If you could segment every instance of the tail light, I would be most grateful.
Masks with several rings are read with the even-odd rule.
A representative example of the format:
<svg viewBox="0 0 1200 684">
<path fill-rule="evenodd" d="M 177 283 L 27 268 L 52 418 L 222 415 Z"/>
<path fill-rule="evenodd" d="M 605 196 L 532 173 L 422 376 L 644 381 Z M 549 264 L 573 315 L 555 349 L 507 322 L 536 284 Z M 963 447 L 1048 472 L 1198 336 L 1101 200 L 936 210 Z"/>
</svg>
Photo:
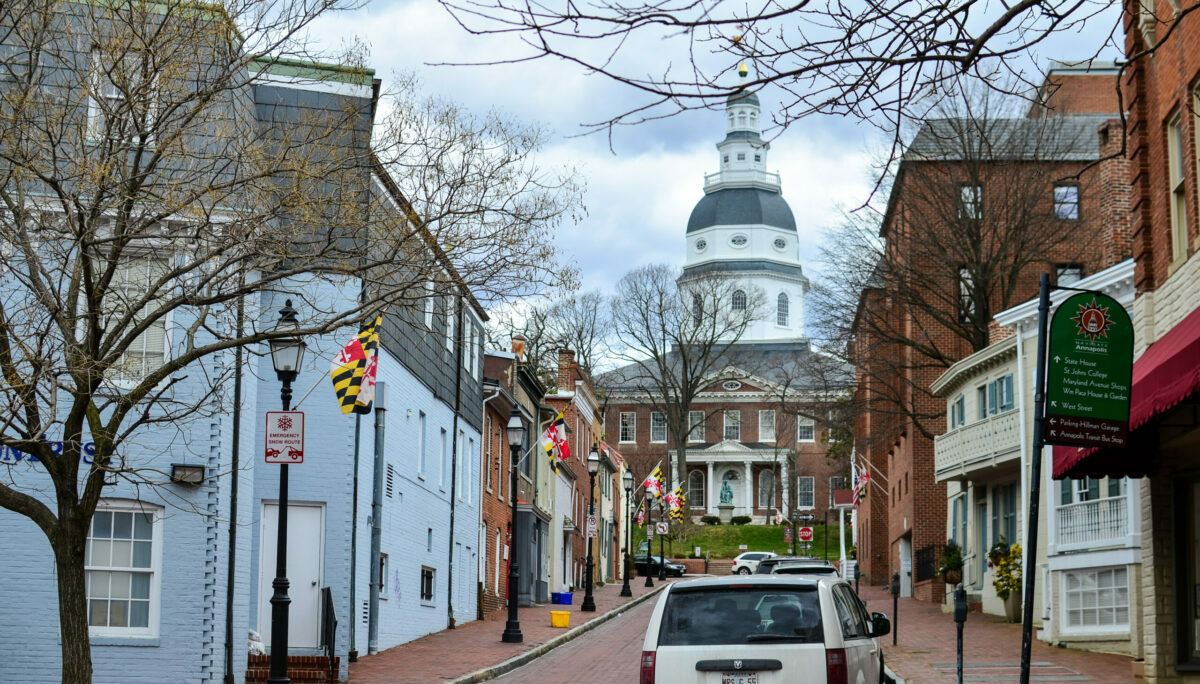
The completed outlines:
<svg viewBox="0 0 1200 684">
<path fill-rule="evenodd" d="M 848 676 L 846 653 L 845 649 L 838 648 L 836 649 L 827 649 L 826 653 L 827 665 L 827 684 L 847 684 Z"/>
<path fill-rule="evenodd" d="M 640 671 L 640 684 L 654 684 L 655 680 L 655 651 L 642 651 Z"/>
</svg>

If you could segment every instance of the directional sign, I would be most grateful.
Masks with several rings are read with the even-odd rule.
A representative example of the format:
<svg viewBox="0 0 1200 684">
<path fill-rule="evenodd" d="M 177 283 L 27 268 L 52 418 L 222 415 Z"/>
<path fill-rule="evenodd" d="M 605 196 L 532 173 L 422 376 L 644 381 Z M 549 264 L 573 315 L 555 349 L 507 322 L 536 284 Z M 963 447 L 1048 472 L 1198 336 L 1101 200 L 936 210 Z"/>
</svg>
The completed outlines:
<svg viewBox="0 0 1200 684">
<path fill-rule="evenodd" d="M 656 522 L 657 530 L 658 535 L 665 535 L 669 533 L 669 523 L 665 522 Z"/>
<path fill-rule="evenodd" d="M 814 534 L 813 528 L 809 527 L 800 527 L 798 533 L 798 537 L 800 541 L 805 542 L 812 542 Z"/>
<path fill-rule="evenodd" d="M 810 522 L 815 520 L 816 516 L 813 514 L 802 514 L 796 513 L 795 517 L 798 521 L 805 522 Z"/>
<path fill-rule="evenodd" d="M 1050 324 L 1047 369 L 1045 442 L 1053 444 L 1110 447 L 1125 446 L 1128 430 L 1132 367 L 1133 331 L 1129 314 L 1111 297 L 1098 293 L 1087 292 L 1074 295 L 1060 305 Z"/>
<path fill-rule="evenodd" d="M 587 517 L 587 538 L 597 538 L 597 520 L 595 514 L 589 514 Z"/>
<path fill-rule="evenodd" d="M 271 464 L 297 464 L 303 462 L 304 446 L 304 413 L 300 411 L 268 411 L 266 415 L 265 446 L 265 462 Z"/>
</svg>

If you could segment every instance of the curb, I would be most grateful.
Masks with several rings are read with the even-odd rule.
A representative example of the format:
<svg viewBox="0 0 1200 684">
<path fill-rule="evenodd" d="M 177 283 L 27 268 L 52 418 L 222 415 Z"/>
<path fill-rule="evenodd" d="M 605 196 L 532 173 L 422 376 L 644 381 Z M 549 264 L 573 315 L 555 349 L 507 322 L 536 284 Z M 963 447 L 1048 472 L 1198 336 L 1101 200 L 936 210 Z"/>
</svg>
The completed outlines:
<svg viewBox="0 0 1200 684">
<path fill-rule="evenodd" d="M 605 613 L 588 622 L 521 654 L 495 665 L 475 671 L 448 682 L 447 684 L 472 684 L 488 681 L 520 667 L 558 647 L 594 629 L 653 597 L 670 583 L 660 583 L 650 592 L 638 597 L 619 607 Z"/>
<path fill-rule="evenodd" d="M 885 664 L 884 666 L 885 678 L 890 681 L 894 684 L 906 684 L 904 679 L 900 678 L 890 667 Z"/>
</svg>

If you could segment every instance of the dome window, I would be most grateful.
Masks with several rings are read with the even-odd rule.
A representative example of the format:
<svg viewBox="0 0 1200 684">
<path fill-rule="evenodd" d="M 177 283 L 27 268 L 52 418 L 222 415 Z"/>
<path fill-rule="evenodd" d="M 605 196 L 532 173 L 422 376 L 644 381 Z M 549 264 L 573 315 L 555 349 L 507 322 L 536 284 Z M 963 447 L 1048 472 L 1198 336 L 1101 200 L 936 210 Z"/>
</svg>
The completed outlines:
<svg viewBox="0 0 1200 684">
<path fill-rule="evenodd" d="M 777 325 L 785 327 L 789 326 L 789 299 L 786 293 L 779 293 L 777 300 Z"/>
<path fill-rule="evenodd" d="M 746 293 L 742 290 L 738 289 L 732 295 L 731 308 L 735 311 L 744 311 L 747 307 L 747 302 Z"/>
<path fill-rule="evenodd" d="M 774 248 L 781 251 L 785 249 L 787 245 L 786 239 L 782 238 L 776 238 L 773 242 Z"/>
<path fill-rule="evenodd" d="M 705 250 L 707 246 L 707 243 L 705 239 L 701 238 L 695 242 L 695 247 L 696 251 L 701 252 Z"/>
<path fill-rule="evenodd" d="M 761 154 L 756 153 L 754 156 L 754 161 L 757 162 L 761 162 Z"/>
<path fill-rule="evenodd" d="M 727 154 L 723 156 L 723 161 L 724 163 L 728 163 L 729 161 L 729 155 Z"/>
<path fill-rule="evenodd" d="M 744 152 L 740 152 L 738 153 L 737 154 L 737 160 L 740 161 L 745 161 L 745 154 Z"/>
<path fill-rule="evenodd" d="M 741 388 L 743 384 L 738 381 L 734 380 L 730 380 L 723 383 L 722 388 L 728 391 L 735 391 Z"/>
<path fill-rule="evenodd" d="M 748 242 L 747 236 L 742 234 L 734 235 L 730 240 L 730 244 L 735 247 L 744 247 Z"/>
</svg>

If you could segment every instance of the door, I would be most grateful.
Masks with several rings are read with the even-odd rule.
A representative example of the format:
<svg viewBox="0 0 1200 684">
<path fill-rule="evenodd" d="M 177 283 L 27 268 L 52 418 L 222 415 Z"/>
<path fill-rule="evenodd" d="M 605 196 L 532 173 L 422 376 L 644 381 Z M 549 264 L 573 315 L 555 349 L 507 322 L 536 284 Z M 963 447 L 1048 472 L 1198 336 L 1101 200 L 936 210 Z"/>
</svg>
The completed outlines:
<svg viewBox="0 0 1200 684">
<path fill-rule="evenodd" d="M 912 597 L 912 545 L 911 538 L 903 536 L 900 540 L 899 550 L 900 556 L 900 597 Z"/>
<path fill-rule="evenodd" d="M 323 505 L 288 504 L 287 574 L 289 599 L 288 642 L 289 648 L 315 648 L 319 646 L 321 569 L 323 554 Z M 272 585 L 276 570 L 276 546 L 278 518 L 278 503 L 265 503 L 261 520 L 258 630 L 265 644 L 270 644 L 272 606 L 269 600 L 274 592 Z"/>
<path fill-rule="evenodd" d="M 876 639 L 871 637 L 871 621 L 858 598 L 846 584 L 834 584 L 831 590 L 842 633 L 847 662 L 848 681 L 874 683 L 881 681 L 879 677 L 879 647 Z"/>
</svg>

